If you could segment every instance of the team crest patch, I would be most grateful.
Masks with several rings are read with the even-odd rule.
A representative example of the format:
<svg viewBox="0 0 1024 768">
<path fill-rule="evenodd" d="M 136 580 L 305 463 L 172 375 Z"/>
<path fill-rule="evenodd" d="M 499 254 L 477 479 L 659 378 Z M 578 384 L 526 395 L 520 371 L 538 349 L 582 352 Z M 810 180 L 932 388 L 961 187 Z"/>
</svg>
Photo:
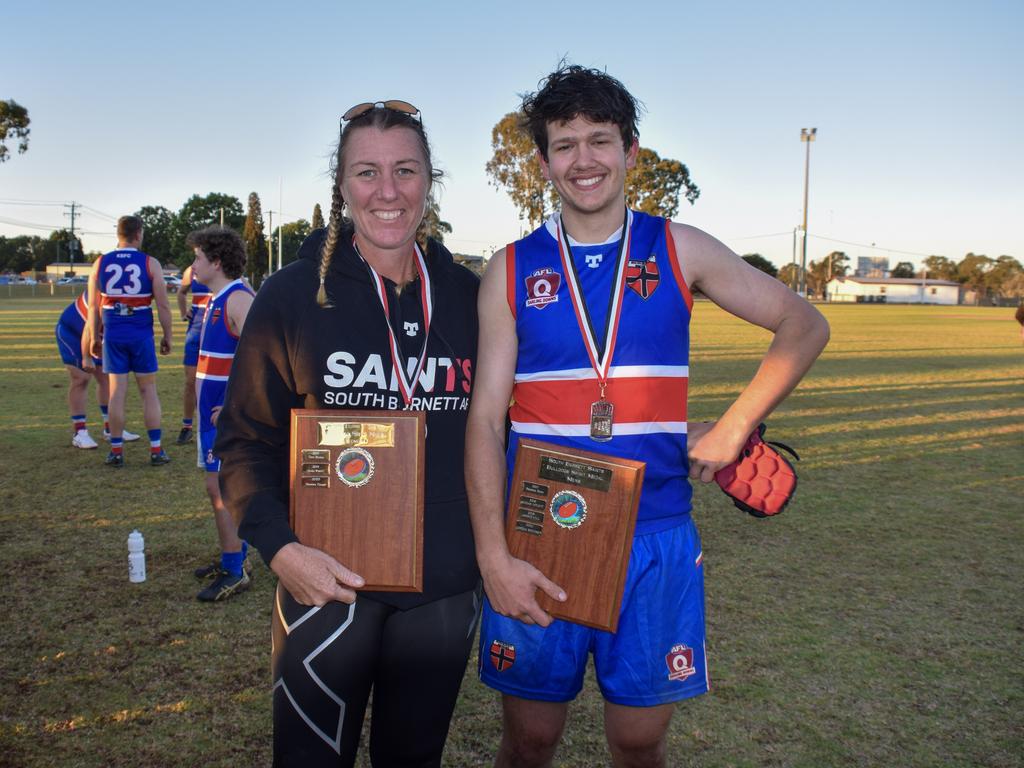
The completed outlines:
<svg viewBox="0 0 1024 768">
<path fill-rule="evenodd" d="M 694 652 L 692 648 L 682 644 L 676 644 L 666 656 L 666 662 L 669 670 L 668 679 L 676 681 L 683 681 L 697 672 L 693 662 Z"/>
<path fill-rule="evenodd" d="M 211 325 L 216 324 L 219 319 L 221 315 L 221 307 L 216 307 L 213 311 L 211 316 L 210 323 Z"/>
<path fill-rule="evenodd" d="M 561 275 L 549 268 L 542 268 L 524 279 L 527 293 L 526 306 L 541 309 L 550 303 L 559 301 L 557 294 L 561 281 Z"/>
<path fill-rule="evenodd" d="M 491 662 L 497 671 L 503 672 L 510 668 L 514 665 L 516 656 L 515 646 L 495 639 L 490 646 L 490 656 Z"/>
<path fill-rule="evenodd" d="M 645 300 L 655 291 L 659 283 L 660 278 L 656 255 L 652 253 L 646 260 L 629 260 L 626 269 L 626 285 Z"/>
<path fill-rule="evenodd" d="M 575 491 L 562 490 L 553 497 L 549 507 L 551 516 L 555 523 L 561 527 L 571 529 L 578 527 L 584 522 L 587 514 L 587 505 L 583 496 Z"/>
<path fill-rule="evenodd" d="M 372 455 L 364 449 L 357 447 L 352 447 L 340 452 L 335 464 L 335 470 L 338 477 L 344 484 L 350 487 L 360 487 L 366 485 L 373 477 L 375 466 Z"/>
</svg>

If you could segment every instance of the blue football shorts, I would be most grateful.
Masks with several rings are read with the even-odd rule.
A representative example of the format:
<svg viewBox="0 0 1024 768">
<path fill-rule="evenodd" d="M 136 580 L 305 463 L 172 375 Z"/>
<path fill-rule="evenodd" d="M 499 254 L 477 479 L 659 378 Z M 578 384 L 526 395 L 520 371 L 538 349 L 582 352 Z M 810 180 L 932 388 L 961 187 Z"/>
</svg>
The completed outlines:
<svg viewBox="0 0 1024 768">
<path fill-rule="evenodd" d="M 81 336 L 65 325 L 58 322 L 55 328 L 55 335 L 62 363 L 82 369 Z M 93 357 L 92 360 L 97 367 L 101 367 L 102 363 L 101 359 Z"/>
<path fill-rule="evenodd" d="M 199 468 L 204 469 L 208 472 L 219 472 L 221 463 L 219 458 L 215 456 L 213 449 L 216 437 L 216 428 L 209 429 L 200 431 L 197 443 L 198 457 L 197 464 Z"/>
<path fill-rule="evenodd" d="M 596 677 L 605 700 L 625 706 L 654 706 L 704 694 L 709 687 L 705 647 L 704 584 L 700 538 L 693 520 L 688 515 L 683 524 L 663 531 L 635 536 L 617 632 L 612 633 L 557 619 L 547 629 L 500 615 L 485 601 L 480 635 L 479 672 L 481 682 L 503 693 L 526 699 L 559 702 L 574 700 L 582 688 L 588 657 L 593 654 Z"/>
<path fill-rule="evenodd" d="M 192 323 L 187 330 L 184 341 L 184 345 L 183 366 L 197 367 L 198 363 L 200 339 L 201 335 L 201 323 Z"/>
<path fill-rule="evenodd" d="M 149 335 L 122 340 L 115 340 L 105 337 L 103 341 L 103 368 L 109 374 L 126 374 L 132 372 L 139 374 L 152 374 L 157 372 L 158 366 L 153 335 Z"/>
</svg>

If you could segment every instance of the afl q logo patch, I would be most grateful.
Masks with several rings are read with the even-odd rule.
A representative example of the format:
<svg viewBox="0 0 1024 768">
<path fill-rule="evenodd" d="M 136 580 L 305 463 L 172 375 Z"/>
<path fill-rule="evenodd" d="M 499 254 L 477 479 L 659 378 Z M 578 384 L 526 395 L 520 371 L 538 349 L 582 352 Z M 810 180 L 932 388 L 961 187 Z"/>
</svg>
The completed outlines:
<svg viewBox="0 0 1024 768">
<path fill-rule="evenodd" d="M 558 291 L 561 281 L 561 275 L 549 268 L 544 268 L 534 272 L 524 279 L 527 293 L 526 306 L 541 309 L 551 303 L 558 301 Z"/>
<path fill-rule="evenodd" d="M 336 460 L 335 467 L 336 473 L 341 482 L 350 487 L 360 487 L 366 485 L 373 477 L 375 465 L 372 455 L 367 451 L 358 447 L 351 447 L 341 452 Z"/>
<path fill-rule="evenodd" d="M 587 505 L 583 496 L 575 491 L 563 490 L 554 495 L 549 507 L 551 517 L 558 526 L 569 529 L 577 528 L 584 522 L 587 512 Z"/>
</svg>

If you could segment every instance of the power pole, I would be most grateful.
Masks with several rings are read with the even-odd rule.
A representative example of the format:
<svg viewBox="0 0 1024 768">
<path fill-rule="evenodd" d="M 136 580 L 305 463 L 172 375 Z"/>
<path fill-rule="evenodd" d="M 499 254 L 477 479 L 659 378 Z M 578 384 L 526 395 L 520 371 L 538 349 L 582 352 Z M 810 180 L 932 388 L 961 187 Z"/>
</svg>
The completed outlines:
<svg viewBox="0 0 1024 768">
<path fill-rule="evenodd" d="M 801 142 L 806 142 L 805 179 L 803 214 L 803 225 L 802 230 L 803 238 L 800 277 L 800 292 L 806 299 L 806 266 L 808 203 L 809 171 L 809 161 L 810 143 L 815 140 L 816 132 L 816 128 L 801 128 Z"/>
<path fill-rule="evenodd" d="M 224 208 L 220 206 L 220 226 L 223 227 L 224 225 Z"/>
<path fill-rule="evenodd" d="M 70 230 L 71 236 L 68 244 L 70 261 L 70 271 L 74 276 L 74 270 L 75 252 L 77 248 L 77 240 L 75 236 L 75 230 L 76 204 L 74 201 L 69 204 L 65 204 L 65 208 L 70 208 L 70 214 L 65 214 L 70 216 Z"/>
<path fill-rule="evenodd" d="M 269 277 L 273 270 L 273 234 L 272 221 L 273 211 L 268 210 L 268 269 L 267 276 Z"/>
</svg>

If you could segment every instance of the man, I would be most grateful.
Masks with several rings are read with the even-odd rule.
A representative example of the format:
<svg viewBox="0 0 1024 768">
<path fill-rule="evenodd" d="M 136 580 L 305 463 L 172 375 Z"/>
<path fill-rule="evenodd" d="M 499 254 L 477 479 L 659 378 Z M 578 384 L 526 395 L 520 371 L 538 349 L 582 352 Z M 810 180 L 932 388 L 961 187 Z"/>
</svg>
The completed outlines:
<svg viewBox="0 0 1024 768">
<path fill-rule="evenodd" d="M 171 350 L 172 321 L 161 264 L 156 259 L 140 251 L 143 238 L 143 222 L 138 216 L 122 216 L 117 223 L 118 248 L 97 259 L 90 274 L 89 295 L 100 299 L 89 304 L 89 328 L 93 356 L 101 356 L 110 382 L 109 416 L 111 439 L 111 449 L 106 459 L 106 465 L 117 468 L 124 466 L 123 451 L 125 410 L 129 372 L 134 372 L 143 405 L 143 415 L 150 442 L 150 463 L 154 466 L 166 465 L 171 460 L 161 446 L 161 407 L 156 386 L 157 359 L 154 346 L 152 306 L 154 299 L 163 334 L 160 344 L 160 355 L 168 355 Z"/>
<path fill-rule="evenodd" d="M 606 737 L 615 766 L 665 766 L 665 735 L 677 700 L 706 693 L 702 556 L 698 534 L 691 519 L 691 478 L 710 483 L 716 471 L 736 458 L 746 438 L 798 383 L 828 341 L 828 325 L 818 312 L 782 284 L 749 266 L 717 240 L 694 228 L 625 209 L 624 181 L 637 156 L 636 101 L 617 80 L 599 71 L 568 65 L 551 74 L 522 105 L 542 171 L 561 196 L 562 213 L 493 258 L 481 286 L 479 366 L 467 433 L 467 477 L 477 554 L 487 596 L 480 638 L 481 680 L 503 693 L 503 734 L 497 766 L 549 766 L 562 734 L 569 701 L 578 694 L 590 652 L 605 701 Z M 645 461 L 646 470 L 618 630 L 614 634 L 551 618 L 536 601 L 537 588 L 562 601 L 566 592 L 533 566 L 509 555 L 504 536 L 503 515 L 506 481 L 521 436 Z M 688 346 L 692 293 L 697 290 L 734 315 L 774 332 L 774 339 L 755 377 L 715 424 L 687 426 Z M 503 454 L 506 413 L 512 423 L 507 458 Z"/>
<path fill-rule="evenodd" d="M 97 397 L 104 420 L 104 439 L 110 440 L 108 413 L 109 393 L 109 381 L 102 368 L 102 360 L 91 355 L 91 341 L 87 331 L 88 307 L 88 291 L 84 290 L 62 313 L 55 328 L 55 335 L 60 355 L 69 375 L 68 401 L 73 432 L 72 446 L 81 449 L 96 449 L 97 444 L 88 431 L 86 415 L 89 381 L 94 378 L 97 383 Z M 139 440 L 140 436 L 123 429 L 123 441 L 128 442 Z"/>
<path fill-rule="evenodd" d="M 196 406 L 196 367 L 198 362 L 199 340 L 205 306 L 210 297 L 210 290 L 196 278 L 193 268 L 189 266 L 183 274 L 181 284 L 177 296 L 177 303 L 182 320 L 188 323 L 184 344 L 183 364 L 185 371 L 185 380 L 183 392 L 183 411 L 182 426 L 176 441 L 177 445 L 186 445 L 193 440 L 193 419 Z M 192 298 L 190 304 L 185 295 L 190 293 Z"/>
<path fill-rule="evenodd" d="M 189 234 L 187 244 L 194 250 L 195 260 L 190 269 L 193 278 L 209 288 L 210 296 L 202 322 L 197 362 L 196 392 L 199 414 L 199 466 L 206 469 L 206 489 L 212 505 L 221 551 L 219 563 L 195 570 L 198 578 L 215 577 L 213 583 L 199 592 L 196 598 L 208 602 L 224 600 L 247 589 L 251 579 L 245 567 L 247 544 L 239 539 L 235 522 L 223 502 L 219 488 L 220 459 L 213 453 L 217 418 L 222 408 L 229 375 L 238 340 L 253 299 L 253 293 L 241 277 L 246 261 L 245 247 L 237 233 L 226 227 L 212 226 Z"/>
</svg>

